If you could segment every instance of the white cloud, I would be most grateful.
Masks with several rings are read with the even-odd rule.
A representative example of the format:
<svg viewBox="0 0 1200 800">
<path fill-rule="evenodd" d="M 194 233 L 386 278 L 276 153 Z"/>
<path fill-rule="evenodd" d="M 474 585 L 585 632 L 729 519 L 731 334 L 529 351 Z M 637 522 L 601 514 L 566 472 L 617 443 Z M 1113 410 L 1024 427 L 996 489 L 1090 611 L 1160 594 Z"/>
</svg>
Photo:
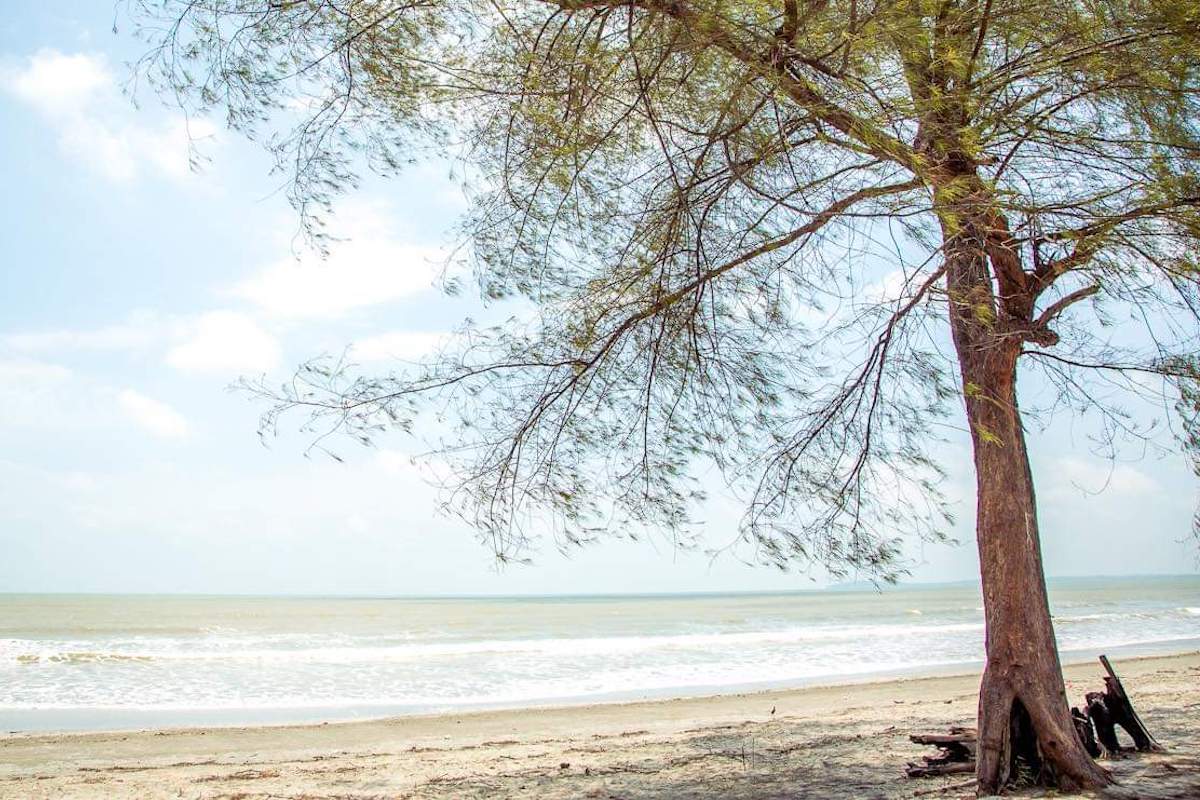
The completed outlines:
<svg viewBox="0 0 1200 800">
<path fill-rule="evenodd" d="M 11 73 L 6 80 L 12 92 L 44 113 L 53 115 L 68 114 L 91 101 L 94 96 L 111 88 L 114 84 L 113 76 L 102 57 L 85 54 L 67 55 L 52 49 L 43 49 L 30 58 L 25 69 Z"/>
<path fill-rule="evenodd" d="M 867 285 L 862 292 L 862 299 L 868 303 L 894 303 L 903 298 L 907 297 L 916 287 L 909 285 L 909 277 L 903 269 L 895 269 L 885 273 L 877 282 Z"/>
<path fill-rule="evenodd" d="M 190 436 L 190 426 L 185 418 L 178 412 L 166 404 L 130 389 L 120 391 L 117 398 L 119 405 L 129 418 L 156 437 L 167 439 L 182 439 Z"/>
<path fill-rule="evenodd" d="M 0 386 L 11 388 L 20 388 L 28 390 L 36 390 L 57 387 L 71 378 L 71 372 L 66 367 L 32 360 L 0 360 Z"/>
<path fill-rule="evenodd" d="M 161 321 L 153 314 L 136 314 L 126 322 L 88 330 L 61 329 L 10 334 L 0 337 L 0 343 L 12 350 L 25 353 L 36 353 L 75 350 L 92 351 L 112 351 L 141 349 L 161 339 Z"/>
<path fill-rule="evenodd" d="M 1125 497 L 1154 494 L 1162 490 L 1159 484 L 1147 474 L 1129 465 L 1123 464 L 1112 465 L 1101 460 L 1087 460 L 1077 457 L 1069 456 L 1056 459 L 1050 472 L 1052 483 L 1050 491 L 1055 494 L 1071 494 L 1078 496 L 1080 492 L 1095 493 L 1103 492 Z"/>
<path fill-rule="evenodd" d="M 374 453 L 372 458 L 363 463 L 375 471 L 387 475 L 389 481 L 395 482 L 404 481 L 411 486 L 434 487 L 451 485 L 456 479 L 456 470 L 443 458 L 427 454 L 414 456 L 396 449 L 382 448 Z"/>
<path fill-rule="evenodd" d="M 93 329 L 62 329 L 12 333 L 0 337 L 0 346 L 14 353 L 27 354 L 115 351 L 131 352 L 153 350 L 165 351 L 166 364 L 183 371 L 198 372 L 236 373 L 246 371 L 265 371 L 277 366 L 280 358 L 280 345 L 274 336 L 258 324 L 252 316 L 229 310 L 216 310 L 192 316 L 172 316 L 149 312 L 135 313 L 125 322 Z"/>
<path fill-rule="evenodd" d="M 262 372 L 274 368 L 280 360 L 280 347 L 276 338 L 259 326 L 250 316 L 232 311 L 213 311 L 201 315 L 183 326 L 183 340 L 167 352 L 167 363 L 174 368 L 190 372 L 217 372 L 234 373 L 246 371 Z"/>
<path fill-rule="evenodd" d="M 87 413 L 87 407 L 72 384 L 74 376 L 71 371 L 61 366 L 27 359 L 0 360 L 0 428 L 16 430 L 38 430 L 70 426 Z"/>
<path fill-rule="evenodd" d="M 148 124 L 146 115 L 138 116 L 127 99 L 119 92 L 114 74 L 102 56 L 81 53 L 67 54 L 51 49 L 43 49 L 28 59 L 23 67 L 0 74 L 0 85 L 42 115 L 57 132 L 60 148 L 89 167 L 114 181 L 128 181 L 147 169 L 177 179 L 190 175 L 189 132 L 194 140 L 211 137 L 216 129 L 205 120 L 193 120 L 189 127 L 178 113 Z"/>
<path fill-rule="evenodd" d="M 439 250 L 407 244 L 396 239 L 390 229 L 393 222 L 379 205 L 346 202 L 340 213 L 345 222 L 336 226 L 333 231 L 338 240 L 333 243 L 326 257 L 308 251 L 295 258 L 286 258 L 269 265 L 255 276 L 235 286 L 232 291 L 235 296 L 249 300 L 270 315 L 288 318 L 334 318 L 354 309 L 390 302 L 429 290 L 446 254 Z"/>
<path fill-rule="evenodd" d="M 374 465 L 384 472 L 391 474 L 409 473 L 413 471 L 412 457 L 398 450 L 384 448 L 375 453 L 373 459 Z"/>
<path fill-rule="evenodd" d="M 355 341 L 351 346 L 351 354 L 353 359 L 359 362 L 389 361 L 394 360 L 413 361 L 435 352 L 446 340 L 446 335 L 442 333 L 415 331 L 393 331 Z"/>
<path fill-rule="evenodd" d="M 191 429 L 186 419 L 168 405 L 131 390 L 118 391 L 58 365 L 26 359 L 0 359 L 0 430 L 11 434 L 26 435 L 42 431 L 83 436 L 99 431 L 110 430 L 123 414 L 157 437 L 172 439 L 185 438 Z"/>
</svg>

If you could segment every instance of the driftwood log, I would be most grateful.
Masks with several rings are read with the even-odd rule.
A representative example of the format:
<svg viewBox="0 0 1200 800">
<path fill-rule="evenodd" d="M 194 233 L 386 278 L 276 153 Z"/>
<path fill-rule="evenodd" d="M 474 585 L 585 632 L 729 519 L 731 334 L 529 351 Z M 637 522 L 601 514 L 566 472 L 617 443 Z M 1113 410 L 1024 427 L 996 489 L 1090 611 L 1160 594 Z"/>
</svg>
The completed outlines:
<svg viewBox="0 0 1200 800">
<path fill-rule="evenodd" d="M 967 774 L 974 773 L 976 769 L 975 761 L 966 762 L 960 762 L 945 764 L 920 765 L 910 762 L 906 768 L 906 775 L 911 778 L 920 778 L 942 776 L 957 774 Z"/>
<path fill-rule="evenodd" d="M 937 755 L 921 757 L 924 763 L 909 762 L 906 769 L 907 777 L 926 777 L 974 772 L 975 768 L 977 737 L 976 729 L 955 727 L 947 734 L 912 734 L 910 740 L 918 744 L 934 745 L 940 749 Z"/>
<path fill-rule="evenodd" d="M 1161 747 L 1149 732 L 1134 709 L 1120 680 L 1106 656 L 1101 655 L 1100 659 L 1108 674 L 1105 678 L 1105 692 L 1088 692 L 1085 697 L 1089 716 L 1095 728 L 1097 738 L 1104 755 L 1116 755 L 1123 750 L 1116 734 L 1116 727 L 1120 726 L 1132 739 L 1137 750 L 1142 752 L 1161 750 Z"/>
</svg>

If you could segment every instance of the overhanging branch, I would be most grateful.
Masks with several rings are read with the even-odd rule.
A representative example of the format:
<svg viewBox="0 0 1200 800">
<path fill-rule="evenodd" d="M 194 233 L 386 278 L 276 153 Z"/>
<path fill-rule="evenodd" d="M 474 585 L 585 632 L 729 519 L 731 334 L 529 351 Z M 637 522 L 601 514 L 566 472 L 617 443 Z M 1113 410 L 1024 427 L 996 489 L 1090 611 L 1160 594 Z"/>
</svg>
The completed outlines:
<svg viewBox="0 0 1200 800">
<path fill-rule="evenodd" d="M 1097 294 L 1101 288 L 1099 284 L 1094 284 L 1074 291 L 1061 298 L 1045 309 L 1033 323 L 1035 329 L 1043 328 L 1048 325 L 1070 306 L 1086 298 Z"/>
</svg>

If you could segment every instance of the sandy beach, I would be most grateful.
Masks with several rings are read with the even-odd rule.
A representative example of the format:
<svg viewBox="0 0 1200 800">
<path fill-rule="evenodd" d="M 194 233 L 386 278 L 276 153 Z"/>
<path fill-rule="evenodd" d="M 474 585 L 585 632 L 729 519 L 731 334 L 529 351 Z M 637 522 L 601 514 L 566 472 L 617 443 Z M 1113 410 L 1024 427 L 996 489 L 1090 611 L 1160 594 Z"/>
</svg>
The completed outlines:
<svg viewBox="0 0 1200 800">
<path fill-rule="evenodd" d="M 675 700 L 484 712 L 317 725 L 209 728 L 48 735 L 14 734 L 0 738 L 0 798 L 189 798 L 198 800 L 434 798 L 595 798 L 629 800 L 645 798 L 877 798 L 974 796 L 963 777 L 905 780 L 902 766 L 931 750 L 909 743 L 908 733 L 973 723 L 978 675 L 967 674 Z M 1173 656 L 1121 660 L 1117 665 L 1149 728 L 1168 748 L 1168 752 L 1107 761 L 1127 797 L 1200 797 L 1200 652 Z M 1101 684 L 1101 668 L 1093 662 L 1067 666 L 1068 690 L 1073 701 Z"/>
</svg>

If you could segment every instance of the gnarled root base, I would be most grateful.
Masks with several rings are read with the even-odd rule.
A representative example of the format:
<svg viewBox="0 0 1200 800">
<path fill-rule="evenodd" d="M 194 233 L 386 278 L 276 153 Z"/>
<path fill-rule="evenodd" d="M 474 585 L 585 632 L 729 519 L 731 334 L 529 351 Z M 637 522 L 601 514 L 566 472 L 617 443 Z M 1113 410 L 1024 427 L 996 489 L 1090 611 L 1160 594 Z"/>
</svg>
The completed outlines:
<svg viewBox="0 0 1200 800">
<path fill-rule="evenodd" d="M 977 766 L 978 791 L 980 795 L 998 794 L 1010 787 L 1034 785 L 1054 786 L 1066 790 L 1095 789 L 1112 783 L 1108 773 L 1093 761 L 1080 738 L 1063 699 L 1031 686 L 1018 691 L 1005 682 L 992 680 L 985 674 L 980 700 L 980 723 Z"/>
</svg>

